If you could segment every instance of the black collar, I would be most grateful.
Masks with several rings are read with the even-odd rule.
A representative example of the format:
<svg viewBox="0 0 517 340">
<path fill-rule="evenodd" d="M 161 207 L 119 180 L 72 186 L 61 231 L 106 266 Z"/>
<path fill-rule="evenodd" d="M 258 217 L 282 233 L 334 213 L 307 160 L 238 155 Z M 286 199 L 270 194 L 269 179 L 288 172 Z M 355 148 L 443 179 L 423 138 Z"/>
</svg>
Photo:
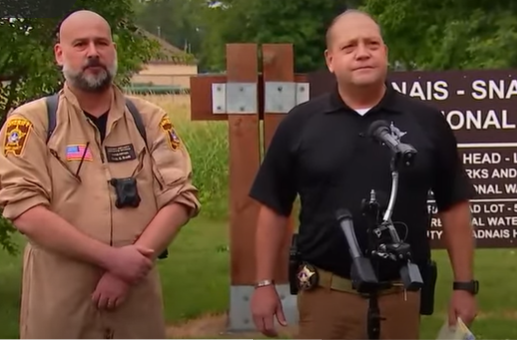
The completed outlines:
<svg viewBox="0 0 517 340">
<path fill-rule="evenodd" d="M 403 106 L 400 100 L 400 94 L 388 83 L 386 83 L 386 91 L 383 97 L 379 103 L 368 112 L 369 115 L 371 112 L 382 111 L 388 111 L 394 113 L 403 113 Z M 337 85 L 335 85 L 332 91 L 329 96 L 328 104 L 323 113 L 335 113 L 352 112 L 355 114 L 357 114 L 355 110 L 352 109 L 344 102 L 339 94 Z"/>
</svg>

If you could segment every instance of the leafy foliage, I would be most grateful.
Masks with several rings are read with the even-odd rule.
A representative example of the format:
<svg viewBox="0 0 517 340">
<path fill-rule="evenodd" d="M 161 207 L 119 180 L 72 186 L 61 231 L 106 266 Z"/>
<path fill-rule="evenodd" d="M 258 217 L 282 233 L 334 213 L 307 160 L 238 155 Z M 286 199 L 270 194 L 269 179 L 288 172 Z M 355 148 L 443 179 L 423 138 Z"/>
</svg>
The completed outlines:
<svg viewBox="0 0 517 340">
<path fill-rule="evenodd" d="M 406 0 L 365 0 L 363 9 L 376 17 L 380 22 L 386 42 L 390 49 L 391 61 L 401 62 L 409 69 L 436 70 L 460 69 L 501 68 L 513 67 L 517 65 L 517 3 L 498 0 L 491 1 L 481 0 L 472 1 L 458 0 L 433 1 L 429 0 L 416 1 Z"/>
<path fill-rule="evenodd" d="M 196 0 L 152 0 L 139 4 L 138 20 L 149 30 L 155 33 L 157 25 L 161 27 L 163 38 L 180 47 L 187 40 L 200 62 L 200 70 L 225 71 L 225 44 L 230 43 L 252 42 L 259 43 L 293 43 L 296 52 L 295 67 L 297 72 L 310 72 L 323 66 L 324 35 L 327 27 L 332 18 L 348 7 L 363 9 L 377 18 L 382 27 L 384 36 L 390 50 L 391 63 L 402 64 L 405 69 L 445 70 L 453 69 L 506 68 L 517 66 L 517 6 L 515 2 L 499 0 L 446 0 L 442 1 L 426 0 L 415 1 L 409 0 L 323 0 L 312 3 L 294 0 L 275 1 L 271 0 L 224 0 L 218 1 Z M 186 22 L 190 25 L 179 24 Z"/>
<path fill-rule="evenodd" d="M 206 7 L 204 1 L 196 0 L 150 0 L 145 2 L 141 2 L 134 0 L 134 5 L 137 24 L 151 33 L 164 39 L 173 45 L 188 52 L 200 50 L 201 35 L 196 26 L 198 16 L 202 8 Z"/>
<path fill-rule="evenodd" d="M 6 219 L 0 218 L 0 246 L 11 255 L 16 255 L 19 250 L 18 246 L 12 240 L 12 236 L 15 234 L 16 230 Z"/>
<path fill-rule="evenodd" d="M 138 22 L 149 31 L 156 34 L 159 26 L 160 35 L 169 42 L 179 47 L 186 45 L 198 57 L 200 70 L 216 72 L 225 70 L 225 44 L 232 43 L 252 42 L 259 43 L 293 43 L 296 50 L 295 69 L 299 72 L 310 71 L 324 66 L 323 52 L 325 48 L 324 38 L 327 25 L 335 16 L 348 7 L 342 0 L 325 0 L 314 2 L 308 2 L 289 0 L 282 1 L 266 0 L 227 0 L 217 1 L 195 0 L 151 0 L 146 2 L 135 4 L 138 9 Z"/>
<path fill-rule="evenodd" d="M 213 69 L 224 69 L 224 48 L 226 43 L 251 42 L 260 43 L 293 43 L 295 50 L 295 71 L 300 72 L 308 72 L 325 66 L 323 52 L 325 48 L 325 33 L 328 25 L 335 16 L 347 8 L 343 1 L 333 0 L 327 0 L 315 2 L 263 0 L 228 0 L 223 2 L 224 6 L 206 9 L 203 16 L 203 21 L 198 24 L 205 26 L 203 30 L 206 34 L 203 38 L 203 48 L 205 60 Z"/>
<path fill-rule="evenodd" d="M 3 125 L 6 115 L 10 110 L 24 102 L 55 92 L 62 86 L 62 79 L 61 74 L 54 61 L 53 48 L 60 19 L 28 19 L 18 20 L 5 18 L 0 20 L 0 78 L 2 82 L 0 86 L 0 116 Z M 103 16 L 111 25 L 115 42 L 117 43 L 119 60 L 119 71 L 117 82 L 122 85 L 128 82 L 133 72 L 139 69 L 142 63 L 148 60 L 158 53 L 158 44 L 145 38 L 133 23 L 132 3 L 128 0 L 108 1 L 92 0 L 77 0 L 74 10 L 81 9 L 93 10 Z M 10 235 L 14 228 L 3 218 L 0 222 L 0 244 L 9 251 L 14 251 L 13 245 L 10 241 Z"/>
</svg>

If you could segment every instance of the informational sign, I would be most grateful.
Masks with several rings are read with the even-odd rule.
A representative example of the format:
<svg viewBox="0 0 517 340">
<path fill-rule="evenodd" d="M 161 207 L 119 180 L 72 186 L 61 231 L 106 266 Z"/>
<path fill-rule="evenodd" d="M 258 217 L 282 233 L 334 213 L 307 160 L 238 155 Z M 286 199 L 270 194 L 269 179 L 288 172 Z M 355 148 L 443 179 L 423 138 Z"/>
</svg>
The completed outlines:
<svg viewBox="0 0 517 340">
<path fill-rule="evenodd" d="M 476 189 L 477 197 L 470 202 L 478 247 L 514 247 L 517 240 L 517 70 L 484 70 L 479 71 L 411 72 L 396 72 L 390 74 L 389 81 L 396 90 L 429 103 L 441 110 L 455 134 L 458 142 L 459 152 L 467 173 Z M 429 211 L 434 214 L 429 235 L 434 247 L 441 246 L 442 230 L 440 220 L 436 216 L 436 208 L 432 199 L 429 202 Z"/>
</svg>

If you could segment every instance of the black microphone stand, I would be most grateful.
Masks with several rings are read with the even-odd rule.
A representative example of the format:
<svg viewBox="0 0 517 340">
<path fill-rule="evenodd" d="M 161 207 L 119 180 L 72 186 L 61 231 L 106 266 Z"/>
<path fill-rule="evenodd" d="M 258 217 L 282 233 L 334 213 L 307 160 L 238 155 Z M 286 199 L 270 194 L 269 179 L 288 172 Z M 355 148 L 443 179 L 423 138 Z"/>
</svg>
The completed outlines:
<svg viewBox="0 0 517 340">
<path fill-rule="evenodd" d="M 392 179 L 391 191 L 388 205 L 385 211 L 379 226 L 381 211 L 380 203 L 377 200 L 375 190 L 371 191 L 369 200 L 363 200 L 362 212 L 368 221 L 368 251 L 369 257 L 386 257 L 379 252 L 378 241 L 381 230 L 387 228 L 394 243 L 400 243 L 400 238 L 391 221 L 391 217 L 397 197 L 399 177 L 399 169 L 401 158 L 399 154 L 393 154 L 390 164 Z M 381 320 L 386 320 L 382 316 L 379 308 L 378 295 L 379 290 L 383 289 L 390 288 L 391 284 L 387 282 L 379 282 L 374 285 L 370 285 L 368 291 L 363 293 L 368 299 L 367 322 L 367 329 L 368 339 L 380 339 L 381 325 Z"/>
<path fill-rule="evenodd" d="M 415 159 L 416 151 L 409 144 L 400 144 L 398 152 L 393 152 L 390 165 L 392 180 L 390 198 L 386 209 L 383 213 L 377 198 L 376 190 L 371 190 L 369 199 L 364 199 L 361 206 L 362 214 L 367 219 L 368 249 L 364 256 L 359 247 L 355 233 L 351 214 L 347 209 L 342 209 L 337 212 L 336 216 L 343 231 L 349 250 L 352 261 L 351 274 L 352 288 L 362 296 L 368 299 L 367 324 L 368 339 L 379 339 L 381 331 L 381 320 L 385 319 L 381 315 L 378 300 L 379 291 L 393 287 L 392 282 L 379 282 L 378 275 L 379 269 L 375 270 L 371 260 L 374 258 L 379 260 L 384 259 L 390 260 L 401 265 L 399 271 L 404 289 L 411 291 L 418 291 L 424 284 L 418 266 L 411 262 L 411 252 L 409 244 L 402 242 L 391 220 L 398 192 L 399 178 L 399 168 L 404 167 L 410 167 Z M 380 263 L 376 262 L 377 268 Z"/>
<path fill-rule="evenodd" d="M 363 294 L 368 298 L 367 323 L 367 329 L 368 339 L 380 339 L 380 326 L 382 318 L 380 311 L 378 300 L 378 291 L 380 288 L 380 282 L 378 282 L 373 285 L 369 286 L 369 290 Z M 369 201 L 363 201 L 362 212 L 367 217 L 369 226 L 368 227 L 368 255 L 370 255 L 376 250 L 376 243 L 375 238 L 372 234 L 377 227 L 378 216 L 380 213 L 380 206 L 376 199 L 375 191 L 372 190 Z M 376 268 L 375 272 L 378 272 L 378 268 Z"/>
</svg>

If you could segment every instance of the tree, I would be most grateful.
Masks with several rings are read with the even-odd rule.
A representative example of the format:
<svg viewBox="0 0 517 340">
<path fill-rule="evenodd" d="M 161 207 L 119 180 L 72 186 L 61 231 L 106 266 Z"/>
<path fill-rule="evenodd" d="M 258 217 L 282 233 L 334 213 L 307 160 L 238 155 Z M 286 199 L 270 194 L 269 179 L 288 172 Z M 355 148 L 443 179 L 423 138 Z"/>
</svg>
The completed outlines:
<svg viewBox="0 0 517 340">
<path fill-rule="evenodd" d="M 200 36 L 196 27 L 193 19 L 200 8 L 205 5 L 205 1 L 193 0 L 151 0 L 137 6 L 136 15 L 136 23 L 143 28 L 167 41 L 171 44 L 180 48 L 184 48 L 189 52 L 195 53 L 199 51 Z"/>
<path fill-rule="evenodd" d="M 306 2 L 295 0 L 278 1 L 274 0 L 225 0 L 219 2 L 219 6 L 211 7 L 206 7 L 199 19 L 198 24 L 203 33 L 203 42 L 202 55 L 198 57 L 216 71 L 225 70 L 225 44 L 247 42 L 260 43 L 290 43 L 294 45 L 295 53 L 295 72 L 307 72 L 324 67 L 325 34 L 328 26 L 333 18 L 347 8 L 347 4 L 341 0 L 323 0 L 315 2 Z"/>
<path fill-rule="evenodd" d="M 391 62 L 402 62 L 407 69 L 435 70 L 496 68 L 508 68 L 517 66 L 517 3 L 500 0 L 489 1 L 485 0 L 445 0 L 441 1 L 423 0 L 419 1 L 403 0 L 365 0 L 363 9 L 378 19 L 390 51 Z"/>
<path fill-rule="evenodd" d="M 199 13 L 206 7 L 206 0 L 151 0 L 140 3 L 136 0 L 132 0 L 135 1 L 136 23 L 149 32 L 160 37 L 169 43 L 181 49 L 190 54 L 198 55 L 201 51 L 201 41 L 202 35 L 197 25 Z M 201 69 L 203 65 L 198 65 Z"/>
<path fill-rule="evenodd" d="M 10 110 L 24 102 L 55 92 L 62 86 L 63 79 L 54 61 L 53 48 L 60 19 L 22 19 L 18 20 L 5 18 L 0 20 L 0 82 L 0 116 L 3 125 L 6 115 Z M 119 71 L 116 81 L 121 85 L 127 84 L 132 74 L 139 69 L 142 64 L 159 53 L 159 48 L 158 44 L 147 39 L 141 34 L 133 22 L 132 0 L 107 1 L 95 0 L 76 0 L 74 4 L 74 9 L 86 9 L 94 11 L 101 15 L 111 24 L 114 40 L 117 44 L 119 60 Z M 14 229 L 8 221 L 0 219 L 0 245 L 9 252 L 14 253 L 16 249 L 10 238 Z"/>
<path fill-rule="evenodd" d="M 295 50 L 295 67 L 297 72 L 310 72 L 323 66 L 324 35 L 330 20 L 347 7 L 360 8 L 373 15 L 380 22 L 386 42 L 389 46 L 391 63 L 402 64 L 405 69 L 438 70 L 454 69 L 509 68 L 517 66 L 517 3 L 503 0 L 445 0 L 441 1 L 427 0 L 416 1 L 406 0 L 368 0 L 348 1 L 324 0 L 317 2 L 317 6 L 307 2 L 292 0 L 277 1 L 271 0 L 220 0 L 213 8 L 207 7 L 198 13 L 197 24 L 202 30 L 203 44 L 197 59 L 214 71 L 222 71 L 225 67 L 225 44 L 244 42 L 267 43 L 293 43 Z"/>
<path fill-rule="evenodd" d="M 160 36 L 172 44 L 180 47 L 185 46 L 196 56 L 200 70 L 218 72 L 225 70 L 225 45 L 229 43 L 293 43 L 296 52 L 295 67 L 296 72 L 305 72 L 325 67 L 323 54 L 325 47 L 325 34 L 328 25 L 333 18 L 349 7 L 357 7 L 362 0 L 324 0 L 313 3 L 294 0 L 275 1 L 271 0 L 149 0 L 143 5 L 137 2 L 138 12 L 138 23 L 149 31 Z"/>
</svg>

